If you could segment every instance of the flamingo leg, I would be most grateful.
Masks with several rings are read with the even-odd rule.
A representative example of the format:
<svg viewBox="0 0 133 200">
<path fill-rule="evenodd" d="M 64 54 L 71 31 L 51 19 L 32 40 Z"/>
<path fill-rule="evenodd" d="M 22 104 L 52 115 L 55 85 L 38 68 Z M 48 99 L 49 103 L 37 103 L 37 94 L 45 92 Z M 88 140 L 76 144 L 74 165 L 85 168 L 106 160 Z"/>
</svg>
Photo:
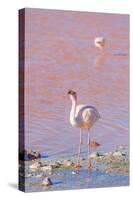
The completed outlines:
<svg viewBox="0 0 133 200">
<path fill-rule="evenodd" d="M 76 167 L 79 168 L 80 168 L 80 156 L 82 143 L 83 142 L 82 135 L 82 129 L 80 127 L 80 141 L 78 155 L 78 159 Z"/>
<path fill-rule="evenodd" d="M 90 129 L 88 129 L 88 160 L 89 158 L 88 163 L 88 169 L 90 172 L 92 168 L 90 156 Z"/>
</svg>

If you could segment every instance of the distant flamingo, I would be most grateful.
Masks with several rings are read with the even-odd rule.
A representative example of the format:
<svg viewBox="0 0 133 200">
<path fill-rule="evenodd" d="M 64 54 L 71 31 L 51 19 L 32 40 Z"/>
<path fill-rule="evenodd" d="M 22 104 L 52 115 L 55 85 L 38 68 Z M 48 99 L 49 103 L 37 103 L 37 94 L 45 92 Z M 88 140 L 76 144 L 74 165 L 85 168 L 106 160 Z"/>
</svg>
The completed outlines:
<svg viewBox="0 0 133 200">
<path fill-rule="evenodd" d="M 88 155 L 89 159 L 88 166 L 88 170 L 91 171 L 92 165 L 91 167 L 90 150 L 90 144 L 91 146 L 90 139 L 90 130 L 91 128 L 94 124 L 100 117 L 100 115 L 98 111 L 97 111 L 95 107 L 87 105 L 77 105 L 77 95 L 75 91 L 69 89 L 68 94 L 72 102 L 72 106 L 70 114 L 70 121 L 71 125 L 75 127 L 80 128 L 80 142 L 78 155 L 78 159 L 76 167 L 79 168 L 80 168 L 80 157 L 82 142 L 83 142 L 82 135 L 82 128 L 86 128 L 88 131 Z"/>
<path fill-rule="evenodd" d="M 103 49 L 103 48 L 105 45 L 105 39 L 102 37 L 96 37 L 94 41 L 95 46 L 99 48 L 99 49 Z"/>
</svg>

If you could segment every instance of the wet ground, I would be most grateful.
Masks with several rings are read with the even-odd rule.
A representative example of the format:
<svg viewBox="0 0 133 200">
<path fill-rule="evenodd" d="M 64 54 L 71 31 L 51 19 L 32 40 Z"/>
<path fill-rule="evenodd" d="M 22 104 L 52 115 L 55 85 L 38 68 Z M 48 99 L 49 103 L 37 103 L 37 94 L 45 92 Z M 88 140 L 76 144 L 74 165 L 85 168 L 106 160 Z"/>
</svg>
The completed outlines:
<svg viewBox="0 0 133 200">
<path fill-rule="evenodd" d="M 26 192 L 46 191 L 61 190 L 79 189 L 94 188 L 106 187 L 123 186 L 129 186 L 129 158 L 127 150 L 123 149 L 118 149 L 113 152 L 103 153 L 105 152 L 94 152 L 91 154 L 92 170 L 90 173 L 88 170 L 88 162 L 87 155 L 82 155 L 80 165 L 81 165 L 80 169 L 75 168 L 76 160 L 77 160 L 77 156 L 66 157 L 62 157 L 56 160 L 48 158 L 43 159 L 39 159 L 35 161 L 25 161 L 25 188 Z M 46 185 L 46 178 L 49 178 L 51 182 L 50 184 Z M 21 180 L 24 180 L 23 174 L 24 173 L 20 172 Z M 20 165 L 20 169 L 22 169 L 22 165 Z"/>
</svg>

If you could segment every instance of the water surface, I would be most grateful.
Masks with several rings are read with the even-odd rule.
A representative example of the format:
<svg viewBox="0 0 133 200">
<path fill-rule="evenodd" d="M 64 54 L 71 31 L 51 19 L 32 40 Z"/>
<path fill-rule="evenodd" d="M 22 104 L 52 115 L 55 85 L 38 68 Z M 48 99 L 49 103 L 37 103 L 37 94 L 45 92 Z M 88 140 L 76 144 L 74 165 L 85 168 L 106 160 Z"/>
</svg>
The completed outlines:
<svg viewBox="0 0 133 200">
<path fill-rule="evenodd" d="M 26 9 L 26 27 L 25 37 L 26 41 L 25 46 L 25 109 L 25 136 L 26 148 L 45 152 L 50 156 L 54 156 L 67 155 L 77 153 L 79 142 L 79 130 L 72 127 L 69 122 L 69 116 L 71 107 L 71 103 L 67 95 L 67 91 L 71 88 L 78 92 L 78 103 L 92 105 L 96 107 L 100 114 L 101 118 L 92 129 L 92 139 L 101 144 L 98 150 L 111 151 L 119 145 L 129 145 L 129 121 L 128 98 L 129 94 L 128 87 L 129 69 L 128 65 L 129 55 L 129 44 L 128 15 L 114 14 L 104 14 L 81 12 L 52 11 L 37 9 Z M 94 48 L 94 38 L 97 36 L 103 36 L 106 40 L 104 51 Z M 87 152 L 87 133 L 84 129 L 84 137 L 83 152 Z"/>
</svg>

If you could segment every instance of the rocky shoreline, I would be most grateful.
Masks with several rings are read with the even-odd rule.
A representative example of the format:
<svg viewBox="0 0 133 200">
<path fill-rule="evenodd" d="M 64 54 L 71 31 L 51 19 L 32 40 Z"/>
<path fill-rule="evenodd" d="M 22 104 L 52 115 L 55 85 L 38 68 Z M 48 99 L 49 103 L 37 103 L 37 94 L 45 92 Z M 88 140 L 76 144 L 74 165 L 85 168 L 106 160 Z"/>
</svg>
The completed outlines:
<svg viewBox="0 0 133 200">
<path fill-rule="evenodd" d="M 31 150 L 21 150 L 19 153 L 19 160 L 26 161 L 34 160 L 37 159 L 41 158 L 45 158 L 48 156 L 46 154 L 42 152 L 42 153 L 37 152 L 30 149 Z"/>
<path fill-rule="evenodd" d="M 46 187 L 54 184 L 53 183 L 52 179 L 54 176 L 54 179 L 59 178 L 65 182 L 65 180 L 63 180 L 63 176 L 67 176 L 68 172 L 72 176 L 82 173 L 83 170 L 86 170 L 86 175 L 87 173 L 87 169 L 88 159 L 86 155 L 84 157 L 82 154 L 80 165 L 80 169 L 75 168 L 75 167 L 77 160 L 77 156 L 62 157 L 58 159 L 53 159 L 47 158 L 41 159 L 40 157 L 36 159 L 29 160 L 24 162 L 26 168 L 24 169 L 23 161 L 21 160 L 20 159 L 19 168 L 19 174 L 22 179 L 25 178 L 28 185 L 28 179 L 34 181 L 41 179 L 41 183 L 39 180 L 38 184 L 41 184 L 40 187 Z M 120 146 L 112 152 L 101 152 L 95 151 L 91 153 L 90 158 L 91 156 L 92 166 L 92 173 L 96 172 L 98 174 L 102 173 L 110 175 L 111 174 L 123 176 L 128 176 L 129 174 L 129 158 L 128 149 L 123 146 Z"/>
</svg>

